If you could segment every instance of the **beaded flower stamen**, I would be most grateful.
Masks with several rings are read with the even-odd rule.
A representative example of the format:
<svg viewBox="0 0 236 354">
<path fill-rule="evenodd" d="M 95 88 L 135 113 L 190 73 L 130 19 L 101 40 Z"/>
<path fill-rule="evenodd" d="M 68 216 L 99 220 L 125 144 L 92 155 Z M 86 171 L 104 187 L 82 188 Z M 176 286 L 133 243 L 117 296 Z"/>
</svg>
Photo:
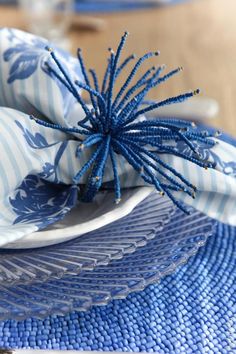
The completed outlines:
<svg viewBox="0 0 236 354">
<path fill-rule="evenodd" d="M 117 158 L 120 153 L 148 185 L 153 185 L 161 195 L 166 194 L 182 211 L 188 211 L 174 196 L 172 192 L 181 191 L 195 198 L 196 187 L 170 165 L 163 161 L 161 154 L 171 154 L 182 158 L 204 168 L 214 168 L 213 164 L 201 158 L 195 147 L 196 143 L 203 143 L 210 148 L 216 144 L 209 133 L 196 131 L 194 123 L 176 119 L 146 119 L 141 121 L 138 118 L 146 113 L 164 106 L 184 101 L 200 93 L 199 89 L 160 101 L 154 102 L 146 102 L 145 97 L 150 90 L 164 82 L 182 70 L 182 68 L 178 68 L 162 76 L 164 66 L 150 68 L 138 79 L 132 84 L 141 65 L 148 59 L 159 55 L 159 52 L 149 52 L 137 60 L 117 95 L 114 95 L 114 86 L 117 79 L 125 68 L 136 57 L 132 55 L 119 64 L 120 58 L 128 33 L 124 33 L 118 46 L 116 53 L 111 49 L 109 49 L 110 54 L 102 83 L 100 87 L 96 71 L 91 69 L 87 72 L 82 55 L 81 49 L 78 49 L 78 58 L 82 71 L 84 82 L 73 80 L 63 67 L 56 54 L 51 48 L 47 47 L 56 65 L 55 68 L 48 64 L 48 70 L 67 88 L 80 104 L 85 114 L 85 118 L 78 122 L 78 127 L 63 127 L 59 125 L 51 124 L 35 119 L 39 123 L 69 133 L 75 133 L 82 137 L 77 150 L 78 159 L 81 150 L 93 146 L 93 151 L 90 158 L 74 177 L 74 183 L 79 184 L 82 176 L 89 171 L 89 175 L 84 193 L 80 196 L 83 201 L 91 202 L 102 185 L 106 163 L 109 158 L 114 177 L 115 202 L 119 203 L 121 199 L 121 188 L 118 170 Z M 88 106 L 77 88 L 87 91 L 90 97 L 92 109 Z M 181 141 L 187 147 L 191 154 L 176 148 L 176 143 Z"/>
</svg>

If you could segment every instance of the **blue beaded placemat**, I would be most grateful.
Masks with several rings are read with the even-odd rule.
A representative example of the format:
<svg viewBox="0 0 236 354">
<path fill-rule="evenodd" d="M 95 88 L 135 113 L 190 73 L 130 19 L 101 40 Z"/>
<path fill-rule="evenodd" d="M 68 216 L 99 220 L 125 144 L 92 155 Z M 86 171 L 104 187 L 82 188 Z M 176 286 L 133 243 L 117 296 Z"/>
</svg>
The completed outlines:
<svg viewBox="0 0 236 354">
<path fill-rule="evenodd" d="M 72 313 L 64 317 L 52 316 L 44 320 L 29 319 L 21 322 L 7 321 L 0 323 L 0 347 L 9 348 L 72 349 L 82 350 L 147 351 L 162 354 L 171 353 L 175 354 L 192 353 L 216 353 L 227 354 L 236 352 L 236 229 L 219 223 L 215 236 L 210 237 L 206 245 L 184 266 L 180 268 L 172 275 L 165 277 L 159 284 L 150 286 L 142 292 L 129 295 L 126 300 L 116 300 L 105 307 L 96 307 L 84 313 Z M 230 138 L 223 136 L 223 139 L 233 142 Z"/>
<path fill-rule="evenodd" d="M 145 291 L 129 295 L 126 300 L 115 300 L 107 306 L 94 308 L 85 313 L 72 313 L 64 317 L 52 316 L 44 320 L 29 319 L 21 322 L 11 321 L 0 323 L 0 347 L 21 348 L 75 349 L 84 350 L 154 351 L 162 354 L 171 353 L 175 354 L 192 353 L 233 353 L 236 348 L 235 332 L 236 320 L 236 311 L 235 307 L 236 297 L 235 291 L 236 277 L 235 253 L 236 247 L 236 231 L 231 227 L 219 225 L 217 234 L 210 238 L 206 246 L 199 251 L 197 255 L 190 260 L 188 264 L 178 270 L 174 275 L 168 276 L 157 285 L 148 287 Z"/>
</svg>

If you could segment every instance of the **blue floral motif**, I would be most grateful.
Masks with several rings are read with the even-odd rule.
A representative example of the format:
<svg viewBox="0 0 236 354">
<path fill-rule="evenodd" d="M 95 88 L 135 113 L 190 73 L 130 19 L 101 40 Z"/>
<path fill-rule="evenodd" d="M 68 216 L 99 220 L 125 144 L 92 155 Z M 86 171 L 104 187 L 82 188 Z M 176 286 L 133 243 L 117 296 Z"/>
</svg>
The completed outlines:
<svg viewBox="0 0 236 354">
<path fill-rule="evenodd" d="M 26 44 L 19 44 L 14 47 L 7 50 L 4 54 L 4 60 L 9 62 L 12 58 L 16 57 L 12 65 L 11 66 L 9 73 L 8 82 L 9 84 L 13 82 L 18 79 L 20 80 L 25 79 L 32 75 L 35 71 L 37 67 L 40 60 L 40 56 L 38 54 L 36 50 L 29 50 L 29 46 Z"/>
<path fill-rule="evenodd" d="M 43 167 L 43 171 L 39 174 L 39 176 L 45 179 L 47 179 L 54 174 L 56 174 L 55 167 L 55 165 L 50 164 L 52 163 L 46 162 Z"/>
<path fill-rule="evenodd" d="M 62 219 L 71 208 L 75 206 L 77 199 L 77 187 L 73 185 L 72 186 L 68 186 L 61 184 L 57 184 L 51 183 L 42 179 L 38 176 L 32 175 L 28 175 L 17 189 L 14 198 L 9 199 L 10 203 L 13 207 L 13 211 L 17 214 L 17 218 L 14 220 L 14 224 L 21 223 L 35 223 L 39 229 L 44 228 L 50 224 Z"/>
<path fill-rule="evenodd" d="M 201 159 L 208 160 L 212 161 L 215 165 L 215 166 L 219 166 L 224 174 L 229 175 L 235 178 L 236 178 L 236 162 L 232 161 L 226 162 L 220 159 L 219 156 L 212 151 L 212 149 L 209 149 L 208 145 L 201 143 L 194 143 L 193 141 L 193 145 L 196 151 L 199 155 Z M 183 152 L 189 156 L 193 156 L 194 152 L 190 149 L 191 148 L 182 142 L 180 141 L 176 143 L 176 149 L 179 151 Z"/>
<path fill-rule="evenodd" d="M 32 35 L 28 35 L 23 38 L 19 35 L 17 31 L 10 30 L 8 34 L 9 41 L 12 43 L 12 46 L 6 50 L 3 54 L 3 58 L 5 62 L 10 62 L 10 67 L 9 74 L 7 82 L 10 84 L 17 80 L 24 80 L 30 77 L 36 70 L 39 67 L 49 76 L 55 81 L 56 81 L 65 102 L 70 94 L 64 85 L 54 76 L 50 70 L 50 57 L 45 49 L 45 47 L 49 45 L 49 42 L 40 37 L 36 37 Z M 57 47 L 57 52 L 62 62 L 70 66 L 72 71 L 80 78 L 81 72 L 80 67 L 75 60 L 68 53 L 61 49 Z"/>
<path fill-rule="evenodd" d="M 47 179 L 52 176 L 54 175 L 54 181 L 55 183 L 59 183 L 59 180 L 57 174 L 57 169 L 61 158 L 68 144 L 68 141 L 65 141 L 61 143 L 54 160 L 54 165 L 53 165 L 50 163 L 46 162 L 43 167 L 43 171 L 38 175 L 41 177 Z"/>
<path fill-rule="evenodd" d="M 42 134 L 38 133 L 33 134 L 18 121 L 16 120 L 15 122 L 20 129 L 21 129 L 26 140 L 29 146 L 34 149 L 43 149 L 54 145 L 57 143 L 49 144 L 45 138 Z"/>
<path fill-rule="evenodd" d="M 232 162 L 222 163 L 222 169 L 224 173 L 224 174 L 229 175 L 235 178 L 236 178 L 236 163 L 234 161 L 230 161 Z"/>
<path fill-rule="evenodd" d="M 210 148 L 209 150 L 209 145 L 203 143 L 197 142 L 192 141 L 192 144 L 196 152 L 200 158 L 207 161 L 210 157 L 212 154 L 212 152 Z M 188 156 L 192 156 L 194 153 L 186 143 L 182 141 L 177 141 L 176 146 L 176 150 L 188 155 Z"/>
<path fill-rule="evenodd" d="M 13 82 L 18 79 L 20 80 L 25 79 L 31 76 L 35 71 L 40 64 L 42 69 L 47 72 L 45 69 L 45 59 L 47 56 L 45 51 L 45 47 L 48 43 L 44 40 L 39 38 L 34 38 L 30 41 L 26 42 L 21 39 L 16 40 L 18 43 L 8 49 L 4 52 L 3 57 L 6 62 L 12 61 L 12 64 L 10 68 L 8 80 L 9 84 Z"/>
<path fill-rule="evenodd" d="M 58 144 L 58 142 L 53 143 L 49 144 L 46 139 L 42 134 L 38 133 L 33 134 L 18 121 L 16 120 L 15 122 L 20 129 L 22 130 L 23 134 L 23 135 L 29 146 L 33 149 L 42 149 Z M 41 177 L 47 179 L 53 175 L 54 175 L 54 181 L 55 183 L 59 183 L 59 181 L 57 175 L 57 169 L 61 158 L 68 144 L 68 140 L 64 140 L 66 141 L 61 142 L 59 148 L 57 152 L 54 160 L 54 164 L 52 164 L 48 162 L 45 163 L 43 167 L 43 171 L 38 175 Z"/>
<path fill-rule="evenodd" d="M 77 186 L 73 185 L 67 186 L 61 183 L 60 182 L 57 176 L 57 169 L 61 158 L 67 146 L 68 141 L 56 142 L 52 144 L 49 144 L 44 136 L 37 132 L 33 134 L 18 121 L 15 122 L 19 128 L 20 128 L 27 143 L 32 149 L 43 149 L 53 145 L 58 144 L 59 147 L 54 159 L 54 164 L 45 161 L 42 172 L 37 175 L 30 175 L 25 178 L 21 185 L 17 188 L 16 193 L 14 198 L 10 198 L 9 201 L 13 208 L 13 211 L 18 215 L 13 224 L 20 223 L 36 223 L 39 228 L 43 228 L 50 224 L 62 219 L 67 212 L 75 205 L 77 198 Z M 54 180 L 48 181 L 54 174 Z"/>
</svg>

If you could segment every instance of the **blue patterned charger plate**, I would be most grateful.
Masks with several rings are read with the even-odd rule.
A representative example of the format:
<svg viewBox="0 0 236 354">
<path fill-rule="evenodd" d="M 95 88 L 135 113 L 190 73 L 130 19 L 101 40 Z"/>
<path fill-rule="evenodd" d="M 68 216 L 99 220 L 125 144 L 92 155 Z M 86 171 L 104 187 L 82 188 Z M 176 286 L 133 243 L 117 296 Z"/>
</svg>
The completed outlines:
<svg viewBox="0 0 236 354">
<path fill-rule="evenodd" d="M 190 257 L 196 253 L 200 246 L 204 245 L 208 237 L 214 233 L 216 223 L 197 211 L 192 211 L 191 215 L 186 215 L 177 209 L 173 215 L 173 207 L 167 199 L 161 199 L 155 192 L 143 202 L 127 217 L 114 223 L 95 232 L 63 244 L 35 250 L 13 251 L 2 251 L 0 259 L 6 261 L 0 265 L 2 279 L 0 287 L 0 320 L 11 319 L 21 320 L 30 317 L 42 318 L 54 314 L 65 314 L 73 310 L 84 311 L 95 305 L 104 305 L 113 299 L 125 299 L 129 293 L 142 290 L 148 285 L 159 281 L 162 277 L 175 271 L 178 266 L 186 262 Z"/>
</svg>

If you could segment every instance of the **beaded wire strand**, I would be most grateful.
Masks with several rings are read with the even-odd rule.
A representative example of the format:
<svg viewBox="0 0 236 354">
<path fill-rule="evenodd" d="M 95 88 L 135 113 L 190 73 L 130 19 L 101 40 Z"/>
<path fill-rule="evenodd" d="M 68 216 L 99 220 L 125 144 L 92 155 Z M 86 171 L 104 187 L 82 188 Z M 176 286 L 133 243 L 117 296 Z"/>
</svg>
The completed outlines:
<svg viewBox="0 0 236 354">
<path fill-rule="evenodd" d="M 82 138 L 76 153 L 78 159 L 82 149 L 93 146 L 94 148 L 90 158 L 78 172 L 74 178 L 74 183 L 79 184 L 82 176 L 89 172 L 89 176 L 81 200 L 91 202 L 102 185 L 104 172 L 107 161 L 110 160 L 114 178 L 115 202 L 119 203 L 121 199 L 121 188 L 118 170 L 117 158 L 122 155 L 144 180 L 148 184 L 153 185 L 161 195 L 167 195 L 183 212 L 188 212 L 185 206 L 178 202 L 172 192 L 181 191 L 195 199 L 196 187 L 189 182 L 176 170 L 161 159 L 162 153 L 178 156 L 204 168 L 214 168 L 212 163 L 202 159 L 195 148 L 196 144 L 203 143 L 210 148 L 216 144 L 209 133 L 196 131 L 194 123 L 172 118 L 168 119 L 148 119 L 141 121 L 136 119 L 141 116 L 160 107 L 184 101 L 200 93 L 198 89 L 160 101 L 155 102 L 144 100 L 149 91 L 183 70 L 182 66 L 162 76 L 161 75 L 166 66 L 152 67 L 145 72 L 136 82 L 132 84 L 142 64 L 148 59 L 159 55 L 159 52 L 149 52 L 137 60 L 117 95 L 114 95 L 114 87 L 118 78 L 124 69 L 135 59 L 135 55 L 131 55 L 120 64 L 120 58 L 128 35 L 126 31 L 121 39 L 116 52 L 109 48 L 110 54 L 102 83 L 99 85 L 97 74 L 93 68 L 87 71 L 80 48 L 77 53 L 83 77 L 83 82 L 76 80 L 74 81 L 63 67 L 59 59 L 53 49 L 47 47 L 55 64 L 53 67 L 47 63 L 48 69 L 70 92 L 81 105 L 85 115 L 84 119 L 78 122 L 78 127 L 68 128 L 36 120 L 38 124 L 45 125 L 72 134 L 80 134 Z M 79 92 L 78 87 L 86 91 L 90 96 L 92 108 L 87 105 Z M 189 149 L 178 150 L 174 145 L 180 141 Z"/>
</svg>

